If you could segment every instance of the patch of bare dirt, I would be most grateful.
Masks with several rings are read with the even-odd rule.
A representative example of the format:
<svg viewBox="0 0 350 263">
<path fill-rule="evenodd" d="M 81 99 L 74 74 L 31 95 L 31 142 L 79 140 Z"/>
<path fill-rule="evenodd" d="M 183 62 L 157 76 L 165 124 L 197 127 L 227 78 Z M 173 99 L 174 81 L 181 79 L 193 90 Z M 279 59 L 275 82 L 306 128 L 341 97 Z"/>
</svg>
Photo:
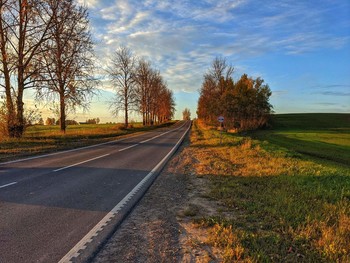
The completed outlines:
<svg viewBox="0 0 350 263">
<path fill-rule="evenodd" d="M 217 214 L 218 203 L 206 198 L 207 182 L 206 177 L 197 177 L 192 168 L 194 163 L 198 162 L 193 155 L 187 138 L 183 145 L 162 172 L 142 199 L 93 261 L 94 263 L 109 262 L 211 262 L 220 262 L 220 256 L 206 244 L 208 232 L 205 228 L 199 228 L 192 219 Z"/>
</svg>

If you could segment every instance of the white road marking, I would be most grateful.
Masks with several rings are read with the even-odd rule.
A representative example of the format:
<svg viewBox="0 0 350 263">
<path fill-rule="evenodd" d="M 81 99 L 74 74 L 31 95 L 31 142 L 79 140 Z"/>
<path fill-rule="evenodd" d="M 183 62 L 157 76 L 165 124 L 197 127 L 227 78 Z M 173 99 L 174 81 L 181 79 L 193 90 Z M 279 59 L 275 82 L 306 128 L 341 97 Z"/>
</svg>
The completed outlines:
<svg viewBox="0 0 350 263">
<path fill-rule="evenodd" d="M 73 258 L 77 258 L 80 254 L 79 250 L 84 250 L 90 242 L 92 242 L 93 238 L 97 236 L 98 234 L 108 223 L 127 203 L 140 189 L 154 174 L 161 166 L 165 164 L 165 163 L 175 151 L 178 147 L 187 133 L 191 126 L 189 127 L 176 144 L 164 158 L 151 170 L 149 174 L 132 189 L 114 208 L 92 229 L 57 263 L 62 263 L 73 262 Z"/>
<path fill-rule="evenodd" d="M 66 169 L 82 164 L 98 159 L 105 157 L 111 154 L 106 154 L 101 156 L 100 156 L 87 160 L 74 164 L 64 167 L 54 170 L 52 171 L 55 172 L 56 172 Z"/>
<path fill-rule="evenodd" d="M 158 135 L 145 140 L 138 143 L 134 145 L 132 145 L 130 146 L 119 150 L 119 152 L 132 148 L 139 145 L 140 144 L 142 144 L 155 139 L 169 133 L 173 131 L 175 131 L 181 128 L 182 128 L 183 125 L 177 128 L 178 129 L 170 130 L 168 131 Z"/>
<path fill-rule="evenodd" d="M 16 163 L 28 161 L 37 159 L 42 158 L 53 156 L 67 153 L 93 148 L 101 146 L 118 142 L 144 135 L 146 133 L 141 132 L 141 134 L 139 133 L 123 138 L 115 140 L 97 144 L 83 147 L 74 149 L 61 151 L 59 152 L 51 153 L 43 155 L 36 156 L 17 160 L 0 163 L 0 166 L 3 165 L 11 164 Z M 165 134 L 162 134 L 149 139 L 142 142 L 141 143 L 151 140 Z M 178 130 L 186 124 L 186 122 L 179 127 L 173 130 L 172 131 Z M 170 131 L 166 132 L 166 133 L 170 132 Z"/>
<path fill-rule="evenodd" d="M 119 152 L 132 148 L 140 144 L 134 144 L 136 145 L 132 145 L 130 146 L 119 150 Z"/>
<path fill-rule="evenodd" d="M 3 188 L 16 184 L 17 184 L 17 182 L 13 182 L 5 185 L 0 186 L 0 189 Z"/>
<path fill-rule="evenodd" d="M 168 132 L 163 133 L 159 135 L 155 136 L 151 138 L 140 142 L 140 144 L 142 144 L 157 138 L 162 136 L 172 131 L 168 131 Z"/>
<path fill-rule="evenodd" d="M 147 139 L 143 141 L 140 142 L 140 144 L 142 144 L 157 138 L 169 133 L 173 131 L 175 131 L 183 127 L 186 123 L 186 122 L 179 127 L 173 130 L 170 130 L 159 135 L 153 137 L 149 139 Z"/>
</svg>

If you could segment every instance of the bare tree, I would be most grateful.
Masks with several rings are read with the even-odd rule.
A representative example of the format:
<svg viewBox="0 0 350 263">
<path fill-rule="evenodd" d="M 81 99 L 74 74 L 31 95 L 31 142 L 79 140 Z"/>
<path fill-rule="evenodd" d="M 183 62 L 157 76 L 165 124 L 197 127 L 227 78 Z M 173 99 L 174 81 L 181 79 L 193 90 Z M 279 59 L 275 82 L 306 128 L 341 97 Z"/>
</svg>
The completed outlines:
<svg viewBox="0 0 350 263">
<path fill-rule="evenodd" d="M 157 116 L 158 120 L 159 123 L 163 123 L 172 119 L 174 115 L 175 111 L 175 102 L 174 98 L 173 93 L 170 89 L 168 89 L 166 85 L 164 85 L 159 97 L 159 103 Z"/>
<path fill-rule="evenodd" d="M 143 121 L 143 125 L 146 125 L 147 105 L 147 99 L 150 88 L 151 81 L 151 77 L 153 73 L 150 62 L 147 61 L 143 59 L 141 59 L 138 63 L 138 65 L 134 77 L 136 85 L 136 98 L 138 110 L 141 113 Z"/>
<path fill-rule="evenodd" d="M 51 0 L 50 6 L 53 17 L 53 27 L 49 29 L 50 39 L 41 46 L 44 54 L 41 60 L 42 69 L 38 77 L 43 85 L 40 85 L 37 90 L 37 97 L 40 98 L 44 97 L 50 101 L 55 101 L 58 99 L 60 107 L 60 125 L 61 131 L 65 133 L 66 129 L 66 121 L 67 109 L 75 110 L 76 106 L 84 109 L 88 109 L 91 96 L 95 93 L 94 86 L 98 83 L 92 78 L 93 68 L 93 43 L 91 39 L 87 9 L 84 7 L 76 5 L 74 0 Z"/>
<path fill-rule="evenodd" d="M 143 118 L 143 125 L 152 125 L 155 123 L 161 123 L 166 121 L 172 118 L 174 114 L 175 108 L 175 104 L 172 92 L 168 89 L 166 84 L 161 76 L 159 71 L 155 70 L 151 67 L 151 64 L 143 59 L 141 59 L 138 64 L 135 75 L 136 89 L 137 107 Z"/>
<path fill-rule="evenodd" d="M 225 85 L 222 83 L 231 78 L 234 71 L 234 67 L 232 65 L 228 65 L 225 58 L 220 57 L 216 57 L 212 62 L 212 66 L 209 70 L 209 71 L 205 76 L 205 78 L 215 86 L 220 94 L 221 96 L 224 92 L 225 90 Z"/>
<path fill-rule="evenodd" d="M 52 26 L 52 14 L 48 4 L 49 0 L 44 1 L 30 0 L 0 0 L 0 47 L 1 51 L 0 64 L 1 79 L 0 84 L 5 90 L 7 117 L 7 129 L 10 137 L 21 137 L 24 131 L 25 125 L 23 96 L 25 89 L 32 88 L 35 83 L 35 77 L 38 72 L 37 61 L 42 55 L 41 45 L 48 39 L 49 31 Z"/>
<path fill-rule="evenodd" d="M 136 66 L 136 59 L 132 53 L 131 50 L 123 46 L 121 46 L 115 53 L 113 59 L 112 57 L 110 68 L 109 66 L 108 72 L 115 86 L 116 93 L 115 100 L 110 104 L 110 108 L 116 116 L 120 111 L 124 111 L 124 121 L 125 127 L 128 127 L 128 120 L 129 112 L 135 109 L 136 101 L 137 101 L 136 96 L 135 73 Z"/>
</svg>

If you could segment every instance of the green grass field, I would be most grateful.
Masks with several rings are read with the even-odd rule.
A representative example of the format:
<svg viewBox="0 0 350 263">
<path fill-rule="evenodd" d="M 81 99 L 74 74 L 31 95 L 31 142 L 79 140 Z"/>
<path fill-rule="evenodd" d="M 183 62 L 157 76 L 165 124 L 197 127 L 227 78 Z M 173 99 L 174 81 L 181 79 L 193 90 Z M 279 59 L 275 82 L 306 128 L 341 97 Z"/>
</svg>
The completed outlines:
<svg viewBox="0 0 350 263">
<path fill-rule="evenodd" d="M 350 114 L 284 114 L 272 116 L 272 129 L 270 130 L 259 131 L 252 134 L 252 136 L 261 140 L 266 140 L 271 144 L 281 146 L 293 151 L 299 153 L 345 164 L 350 166 Z"/>
<path fill-rule="evenodd" d="M 122 124 L 97 124 L 75 125 L 70 125 L 67 127 L 66 134 L 61 134 L 59 126 L 43 126 L 37 125 L 28 127 L 23 137 L 19 139 L 0 138 L 0 162 L 21 158 L 38 154 L 48 153 L 63 150 L 77 148 L 104 142 L 116 139 L 121 136 L 126 136 L 133 133 L 142 132 L 153 129 L 170 125 L 175 122 L 170 122 L 162 125 L 149 127 L 145 127 L 140 123 L 134 123 L 131 128 L 124 129 Z"/>
<path fill-rule="evenodd" d="M 191 154 L 196 160 L 194 166 L 197 176 L 208 178 L 210 183 L 208 197 L 217 201 L 221 206 L 217 214 L 193 219 L 198 226 L 208 230 L 208 239 L 204 245 L 211 246 L 220 251 L 224 262 L 350 262 L 350 170 L 348 157 L 350 152 L 349 143 L 349 114 L 299 114 L 295 115 L 274 115 L 274 128 L 249 134 L 224 134 L 220 145 L 220 135 L 218 131 L 209 129 L 200 123 L 193 124 L 191 140 Z"/>
</svg>

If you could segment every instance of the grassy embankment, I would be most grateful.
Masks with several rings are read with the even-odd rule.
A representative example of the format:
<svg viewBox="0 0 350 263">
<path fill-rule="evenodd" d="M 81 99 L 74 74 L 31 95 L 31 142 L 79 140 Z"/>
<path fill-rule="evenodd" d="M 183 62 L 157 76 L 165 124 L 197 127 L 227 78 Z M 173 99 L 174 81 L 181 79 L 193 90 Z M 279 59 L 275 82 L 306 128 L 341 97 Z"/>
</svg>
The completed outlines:
<svg viewBox="0 0 350 263">
<path fill-rule="evenodd" d="M 86 146 L 113 140 L 121 136 L 126 136 L 133 133 L 146 131 L 173 124 L 174 122 L 164 124 L 150 127 L 145 127 L 140 123 L 133 123 L 132 128 L 124 129 L 122 124 L 101 124 L 95 125 L 91 124 L 83 125 L 72 125 L 67 128 L 66 134 L 62 134 L 59 129 L 59 126 L 32 126 L 27 129 L 23 138 L 18 139 L 0 138 L 0 162 L 6 161 L 33 155 L 53 152 L 61 150 L 70 149 Z"/>
<path fill-rule="evenodd" d="M 205 244 L 219 250 L 224 262 L 350 262 L 350 114 L 318 114 L 312 115 L 305 114 L 301 115 L 278 115 L 274 117 L 274 129 L 257 132 L 248 135 L 224 134 L 221 146 L 218 132 L 207 128 L 200 123 L 194 123 L 191 138 L 191 154 L 197 161 L 193 163 L 196 175 L 208 178 L 210 183 L 208 197 L 217 201 L 222 205 L 215 216 L 193 217 L 198 227 L 207 229 L 209 234 Z"/>
</svg>

